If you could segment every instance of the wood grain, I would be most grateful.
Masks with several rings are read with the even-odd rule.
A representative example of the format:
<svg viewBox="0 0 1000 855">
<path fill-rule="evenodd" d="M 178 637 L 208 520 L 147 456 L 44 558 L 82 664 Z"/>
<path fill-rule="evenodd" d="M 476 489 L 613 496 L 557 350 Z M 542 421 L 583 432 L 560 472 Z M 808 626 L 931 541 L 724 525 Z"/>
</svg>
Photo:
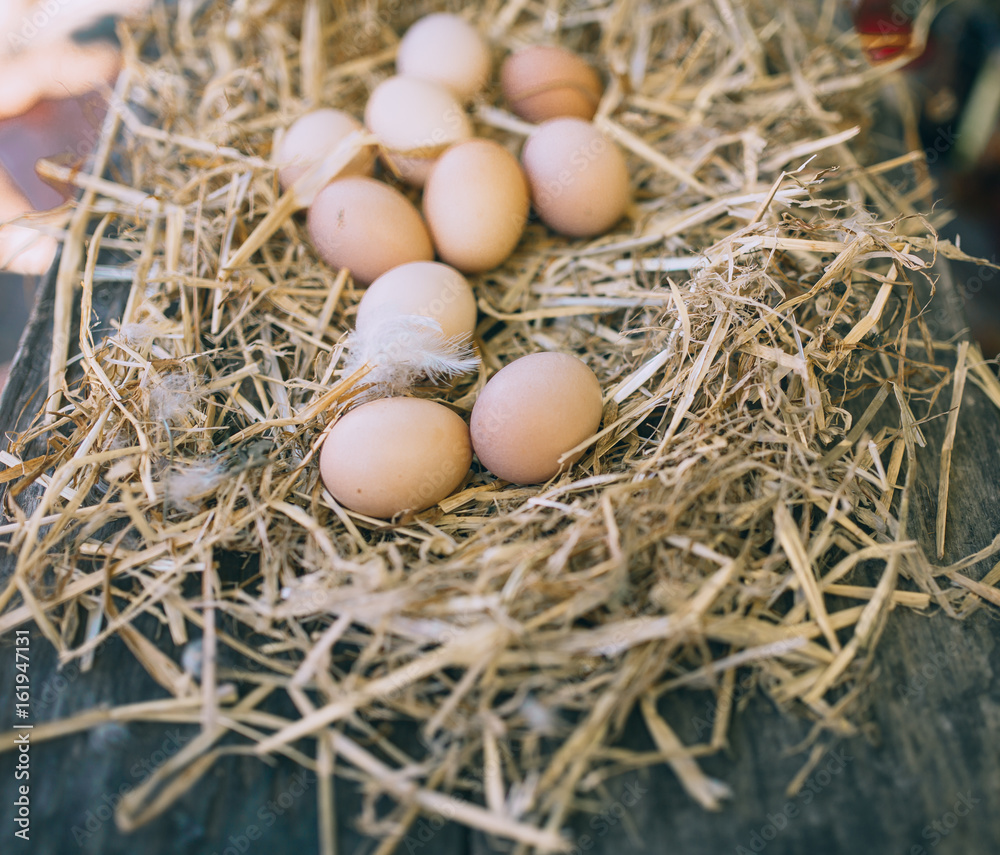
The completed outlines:
<svg viewBox="0 0 1000 855">
<path fill-rule="evenodd" d="M 994 664 L 1000 629 L 996 611 L 984 607 L 964 622 L 898 610 L 891 615 L 861 701 L 868 705 L 868 725 L 851 739 L 822 738 L 825 749 L 797 796 L 784 792 L 808 757 L 799 747 L 813 725 L 803 717 L 777 709 L 764 695 L 736 686 L 728 750 L 703 762 L 704 771 L 730 785 L 735 795 L 718 813 L 707 813 L 688 796 L 665 765 L 606 780 L 571 823 L 574 852 L 610 853 L 871 853 L 988 855 L 1000 851 L 1000 820 L 993 806 L 1000 795 L 1000 680 Z M 110 816 L 118 794 L 143 782 L 150 770 L 198 732 L 194 725 L 112 724 L 31 748 L 32 819 L 31 842 L 22 850 L 40 855 L 146 853 L 152 855 L 317 852 L 317 784 L 286 759 L 267 764 L 247 756 L 227 755 L 165 815 L 130 835 L 120 834 Z M 987 545 L 1000 529 L 1000 417 L 982 393 L 969 382 L 954 440 L 946 562 Z M 74 663 L 59 672 L 52 647 L 36 634 L 30 647 L 34 722 L 51 721 L 93 708 L 165 697 L 120 640 L 112 640 L 99 650 L 93 670 L 82 674 Z M 22 428 L 42 403 L 51 330 L 52 276 L 44 284 L 0 405 L 0 430 Z M 453 854 L 507 851 L 487 839 L 432 817 L 419 820 L 396 851 Z M 685 743 L 706 738 L 714 705 L 708 692 L 685 691 L 669 694 L 659 710 Z M 937 455 L 926 453 L 914 495 L 913 533 L 933 555 L 938 484 Z M 361 798 L 349 781 L 335 784 L 339 853 L 371 852 L 376 845 L 355 831 Z M 15 784 L 9 755 L 3 755 L 0 779 L 0 827 L 4 851 L 20 851 L 12 837 Z M 13 713 L 14 657 L 10 637 L 0 640 L 0 707 L 8 726 Z M 954 295 L 945 282 L 937 334 L 960 325 Z M 632 716 L 620 741 L 626 748 L 652 746 L 638 715 Z M 178 658 L 166 629 L 145 617 L 137 625 L 163 650 Z M 102 319 L 116 316 L 125 293 L 106 288 L 96 308 Z M 946 421 L 940 418 L 925 426 L 929 441 L 940 448 Z M 291 704 L 272 697 L 270 710 L 292 716 Z M 12 558 L 0 550 L 0 580 L 10 572 Z M 988 565 L 966 571 L 980 579 Z"/>
</svg>

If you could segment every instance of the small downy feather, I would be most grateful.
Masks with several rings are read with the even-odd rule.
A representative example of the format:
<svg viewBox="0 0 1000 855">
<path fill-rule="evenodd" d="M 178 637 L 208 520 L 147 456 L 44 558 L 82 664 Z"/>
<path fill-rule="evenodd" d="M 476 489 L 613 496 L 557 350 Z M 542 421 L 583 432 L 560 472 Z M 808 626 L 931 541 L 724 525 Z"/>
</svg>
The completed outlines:
<svg viewBox="0 0 1000 855">
<path fill-rule="evenodd" d="M 195 512 L 201 505 L 201 499 L 213 493 L 225 475 L 224 467 L 216 462 L 192 462 L 194 463 L 176 464 L 163 472 L 160 479 L 162 490 L 162 498 L 169 506 L 185 512 Z"/>
<path fill-rule="evenodd" d="M 362 381 L 371 385 L 376 393 L 386 395 L 404 394 L 420 381 L 439 383 L 475 370 L 480 361 L 471 344 L 462 337 L 445 338 L 441 326 L 436 320 L 418 315 L 398 315 L 389 317 L 360 332 L 356 331 L 350 335 L 346 343 L 349 353 L 344 372 L 349 375 L 366 365 L 372 369 Z"/>
<path fill-rule="evenodd" d="M 158 375 L 154 374 L 143 379 L 143 383 L 149 390 L 149 416 L 151 420 L 173 426 L 177 425 L 188 416 L 197 398 L 197 385 L 193 376 L 186 372 L 175 372 Z"/>
<path fill-rule="evenodd" d="M 142 349 L 149 345 L 155 336 L 155 329 L 149 324 L 137 322 L 123 324 L 120 328 L 117 338 L 129 347 Z"/>
</svg>

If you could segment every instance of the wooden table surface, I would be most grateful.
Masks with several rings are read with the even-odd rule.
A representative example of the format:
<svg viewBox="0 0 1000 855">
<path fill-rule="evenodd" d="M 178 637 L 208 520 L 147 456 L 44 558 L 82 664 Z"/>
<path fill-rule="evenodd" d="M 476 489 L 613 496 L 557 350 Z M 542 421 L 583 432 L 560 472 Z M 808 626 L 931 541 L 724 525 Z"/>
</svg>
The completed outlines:
<svg viewBox="0 0 1000 855">
<path fill-rule="evenodd" d="M 706 813 L 687 796 L 670 770 L 659 766 L 611 779 L 591 806 L 596 813 L 577 815 L 570 830 L 575 853 L 837 853 L 867 853 L 992 855 L 1000 850 L 1000 682 L 1000 612 L 983 607 L 964 622 L 898 610 L 891 615 L 861 702 L 868 705 L 867 723 L 856 737 L 833 741 L 797 796 L 788 798 L 785 788 L 807 759 L 799 747 L 811 729 L 810 721 L 781 711 L 757 691 L 741 693 L 727 751 L 703 761 L 705 771 L 730 785 L 735 795 L 719 813 Z M 120 833 L 109 816 L 118 793 L 137 784 L 198 731 L 194 726 L 106 725 L 89 732 L 31 746 L 31 840 L 26 843 L 13 837 L 16 786 L 12 753 L 0 758 L 0 851 L 61 855 L 78 852 L 112 855 L 140 852 L 152 854 L 317 853 L 317 783 L 283 758 L 267 766 L 256 758 L 234 755 L 224 758 L 164 815 L 129 836 Z M 954 453 L 947 562 L 986 546 L 1000 530 L 1000 415 L 970 383 L 967 387 Z M 93 708 L 165 697 L 120 640 L 112 640 L 99 650 L 93 670 L 82 674 L 74 664 L 59 672 L 51 646 L 34 631 L 31 642 L 32 721 L 60 719 Z M 8 385 L 0 401 L 0 430 L 24 426 L 43 396 L 51 334 L 52 278 L 45 283 Z M 432 816 L 417 823 L 396 851 L 451 854 L 509 851 L 495 842 Z M 669 694 L 660 709 L 686 743 L 705 735 L 711 695 L 695 691 Z M 936 455 L 930 447 L 914 498 L 910 527 L 925 545 L 932 543 L 937 481 Z M 350 783 L 337 779 L 336 795 L 339 853 L 371 852 L 375 844 L 359 835 L 355 823 L 361 799 Z M 0 638 L 0 708 L 5 729 L 13 724 L 15 659 L 12 637 Z M 105 286 L 95 308 L 104 319 L 121 309 L 124 291 Z M 178 654 L 164 628 L 140 620 L 137 625 L 176 660 Z M 947 287 L 936 315 L 944 328 L 961 325 Z M 635 719 L 622 744 L 647 747 L 647 735 Z M 941 442 L 943 418 L 925 427 L 931 445 Z M 0 550 L 0 582 L 10 573 L 13 558 Z M 272 697 L 274 712 L 291 715 L 293 710 Z M 966 571 L 979 579 L 993 562 Z"/>
</svg>

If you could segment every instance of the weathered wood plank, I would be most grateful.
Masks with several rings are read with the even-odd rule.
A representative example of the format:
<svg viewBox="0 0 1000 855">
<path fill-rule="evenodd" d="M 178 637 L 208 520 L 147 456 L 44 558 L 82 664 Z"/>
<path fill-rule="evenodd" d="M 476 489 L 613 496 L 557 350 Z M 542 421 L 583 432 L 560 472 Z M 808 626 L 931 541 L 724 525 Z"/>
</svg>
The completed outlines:
<svg viewBox="0 0 1000 855">
<path fill-rule="evenodd" d="M 864 735 L 836 743 L 819 762 L 801 794 L 790 799 L 783 792 L 806 758 L 794 750 L 810 731 L 808 720 L 778 710 L 759 693 L 740 695 L 728 752 L 703 761 L 705 772 L 729 783 L 736 796 L 717 814 L 706 813 L 687 796 L 668 768 L 654 768 L 622 775 L 594 794 L 594 814 L 581 814 L 571 822 L 578 852 L 791 853 L 811 852 L 992 853 L 1000 850 L 1000 820 L 991 806 L 1000 793 L 1000 677 L 992 666 L 1000 630 L 995 614 L 983 609 L 964 623 L 896 611 L 874 659 L 873 681 L 864 694 L 870 705 L 870 724 Z M 32 747 L 32 841 L 23 851 L 59 855 L 77 851 L 107 855 L 140 851 L 160 855 L 254 852 L 318 852 L 316 785 L 287 760 L 268 765 L 248 756 L 226 756 L 166 814 L 130 836 L 121 834 L 110 819 L 110 806 L 122 789 L 135 786 L 197 729 L 189 725 L 113 725 Z M 947 561 L 986 545 L 1000 529 L 1000 417 L 970 383 L 955 444 Z M 73 665 L 59 673 L 51 646 L 35 635 L 30 648 L 34 722 L 56 720 L 84 710 L 165 696 L 120 641 L 110 641 L 98 654 L 94 669 L 83 674 Z M 0 430 L 26 424 L 21 412 L 37 408 L 44 393 L 51 320 L 51 278 L 43 288 L 9 385 L 0 402 Z M 496 845 L 461 828 L 423 820 L 405 838 L 399 852 L 480 853 L 499 851 Z M 705 736 L 710 694 L 686 692 L 671 694 L 660 709 L 685 742 Z M 932 548 L 937 489 L 936 459 L 928 453 L 914 496 L 913 533 Z M 361 798 L 351 784 L 340 781 L 336 793 L 340 853 L 373 849 L 354 829 Z M 0 830 L 12 836 L 15 784 L 9 754 L 4 756 L 0 781 Z M 7 725 L 13 712 L 13 650 L 7 637 L 0 644 L 0 697 Z M 167 631 L 147 618 L 141 628 L 165 651 L 178 658 Z M 638 718 L 633 716 L 622 743 L 634 747 L 650 745 Z M 121 308 L 121 292 L 106 291 L 99 310 L 106 319 Z M 940 443 L 944 419 L 927 425 L 929 440 Z M 10 570 L 10 557 L 0 551 L 0 578 Z M 293 714 L 277 697 L 270 707 L 279 714 Z"/>
</svg>

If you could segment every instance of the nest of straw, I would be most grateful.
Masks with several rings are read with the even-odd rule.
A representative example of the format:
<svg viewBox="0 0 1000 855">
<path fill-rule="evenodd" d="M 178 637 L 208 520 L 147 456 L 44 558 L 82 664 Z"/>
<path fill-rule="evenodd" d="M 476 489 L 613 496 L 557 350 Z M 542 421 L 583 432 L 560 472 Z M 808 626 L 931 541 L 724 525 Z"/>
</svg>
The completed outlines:
<svg viewBox="0 0 1000 855">
<path fill-rule="evenodd" d="M 395 42 L 425 6 L 250 0 L 236 4 L 186 4 L 121 32 L 127 58 L 92 166 L 83 172 L 49 162 L 45 172 L 82 190 L 67 224 L 57 287 L 54 351 L 47 411 L 5 451 L 9 545 L 19 563 L 2 596 L 4 630 L 33 619 L 68 661 L 118 633 L 172 698 L 138 712 L 147 719 L 197 710 L 203 733 L 118 806 L 118 824 L 128 830 L 156 815 L 212 765 L 227 734 L 263 755 L 278 752 L 328 776 L 333 766 L 364 782 L 368 808 L 358 821 L 392 848 L 422 809 L 543 851 L 564 848 L 557 831 L 580 797 L 617 770 L 668 761 L 694 800 L 715 809 L 727 788 L 701 772 L 696 758 L 724 746 L 736 669 L 748 665 L 769 696 L 838 732 L 851 732 L 851 699 L 888 612 L 895 606 L 960 610 L 956 590 L 907 534 L 908 485 L 924 443 L 920 422 L 947 404 L 953 434 L 967 377 L 1000 404 L 1000 390 L 972 346 L 936 342 L 925 299 L 935 254 L 962 255 L 936 238 L 922 153 L 901 146 L 874 163 L 866 135 L 882 87 L 906 100 L 891 67 L 871 68 L 835 20 L 835 3 L 490 2 L 467 9 L 501 51 L 526 43 L 559 42 L 588 56 L 611 81 L 595 121 L 627 152 L 636 197 L 628 218 L 612 233 L 590 242 L 557 238 L 536 221 L 503 267 L 472 278 L 482 314 L 475 340 L 484 366 L 452 387 L 420 389 L 466 415 L 489 374 L 513 358 L 541 349 L 578 354 L 598 375 L 606 392 L 604 420 L 577 467 L 541 488 L 508 486 L 475 468 L 460 491 L 424 514 L 387 524 L 340 509 L 319 482 L 316 452 L 326 427 L 364 386 L 364 376 L 345 376 L 343 346 L 360 294 L 347 273 L 325 267 L 308 245 L 295 192 L 280 196 L 269 157 L 275 132 L 317 104 L 360 112 L 369 90 L 391 72 Z M 68 330 L 74 300 L 88 317 L 109 246 L 132 287 L 123 317 L 109 336 Z M 685 746 L 658 709 L 660 698 L 689 684 L 719 690 L 711 741 Z M 475 107 L 477 132 L 516 148 L 525 129 L 489 90 Z M 636 707 L 656 746 L 649 755 L 607 749 Z M 145 613 L 169 628 L 178 656 L 162 652 L 132 624 Z M 418 722 L 423 756 L 400 750 L 387 721 Z M 299 717 L 279 718 L 265 708 L 270 694 L 287 693 Z M 37 729 L 35 738 L 97 723 L 93 716 Z M 948 469 L 944 454 L 938 545 L 945 539 Z M 376 820 L 374 800 L 387 794 L 398 807 Z M 192 638 L 201 639 L 193 657 L 178 654 Z M 331 803 L 319 821 L 332 828 Z"/>
</svg>

